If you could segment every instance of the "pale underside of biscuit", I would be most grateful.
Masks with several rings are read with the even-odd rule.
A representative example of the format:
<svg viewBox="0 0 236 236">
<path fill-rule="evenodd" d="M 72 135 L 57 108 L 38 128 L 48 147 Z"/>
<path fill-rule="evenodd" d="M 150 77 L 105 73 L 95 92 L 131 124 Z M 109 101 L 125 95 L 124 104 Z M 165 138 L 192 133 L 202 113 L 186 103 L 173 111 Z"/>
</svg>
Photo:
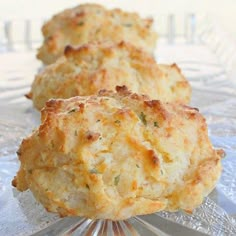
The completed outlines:
<svg viewBox="0 0 236 236">
<path fill-rule="evenodd" d="M 13 184 L 20 191 L 30 189 L 38 201 L 42 203 L 48 211 L 59 213 L 61 216 L 76 215 L 90 218 L 118 220 L 125 219 L 137 215 L 148 214 L 162 210 L 175 211 L 182 209 L 186 211 L 191 211 L 202 203 L 203 199 L 212 191 L 221 173 L 221 153 L 214 150 L 208 137 L 206 122 L 197 109 L 182 105 L 166 103 L 129 92 L 125 87 L 117 87 L 117 93 L 104 90 L 95 96 L 77 97 L 66 99 L 50 100 L 42 111 L 41 124 L 28 138 L 24 139 L 18 152 L 21 165 Z"/>
<path fill-rule="evenodd" d="M 153 52 L 156 43 L 157 35 L 152 29 L 152 19 L 142 19 L 138 14 L 125 12 L 119 9 L 108 10 L 101 6 L 96 4 L 83 4 L 59 13 L 43 25 L 42 30 L 44 41 L 42 46 L 40 47 L 37 55 L 38 59 L 42 60 L 44 64 L 50 64 L 56 61 L 57 58 L 63 55 L 64 49 L 67 45 L 78 46 L 90 42 L 105 42 L 103 41 L 119 42 L 123 40 L 130 42 L 139 47 L 150 52 Z"/>
<path fill-rule="evenodd" d="M 53 98 L 69 98 L 75 96 L 85 96 L 95 94 L 101 89 L 115 90 L 116 85 L 122 86 L 125 85 L 132 91 L 142 94 L 148 94 L 151 98 L 171 102 L 175 102 L 188 104 L 191 96 L 191 88 L 189 83 L 185 78 L 176 64 L 170 65 L 158 65 L 152 56 L 145 52 L 126 42 L 114 43 L 94 43 L 86 44 L 78 48 L 67 47 L 63 56 L 55 63 L 48 66 L 40 73 L 36 76 L 32 86 L 31 91 L 27 96 L 32 99 L 35 107 L 40 110 L 48 99 Z"/>
</svg>

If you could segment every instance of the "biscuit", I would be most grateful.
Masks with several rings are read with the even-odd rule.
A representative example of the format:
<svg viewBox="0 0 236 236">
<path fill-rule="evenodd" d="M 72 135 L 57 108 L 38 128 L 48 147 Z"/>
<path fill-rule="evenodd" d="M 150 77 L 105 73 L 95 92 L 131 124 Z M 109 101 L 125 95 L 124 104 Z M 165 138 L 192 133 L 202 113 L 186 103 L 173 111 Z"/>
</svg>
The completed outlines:
<svg viewBox="0 0 236 236">
<path fill-rule="evenodd" d="M 125 85 L 132 91 L 142 94 L 147 94 L 152 98 L 170 102 L 189 103 L 191 94 L 191 90 L 190 85 L 183 75 L 176 64 L 170 65 L 157 65 L 153 57 L 147 53 L 126 42 L 121 42 L 116 44 L 104 43 L 94 43 L 86 44 L 74 50 L 71 46 L 66 47 L 64 55 L 55 63 L 48 66 L 40 73 L 36 77 L 32 85 L 31 92 L 26 96 L 32 99 L 35 107 L 40 110 L 48 99 L 53 98 L 69 98 L 75 96 L 85 96 L 95 94 L 101 89 L 115 90 L 116 85 L 122 86 Z"/>
<path fill-rule="evenodd" d="M 198 110 L 185 105 L 166 103 L 130 92 L 124 87 L 117 87 L 117 93 L 110 91 L 102 90 L 97 96 L 75 97 L 68 99 L 52 99 L 46 103 L 46 107 L 42 110 L 41 125 L 30 136 L 23 140 L 19 149 L 18 154 L 21 164 L 19 171 L 12 184 L 20 191 L 30 189 L 38 201 L 42 203 L 48 211 L 58 213 L 62 216 L 81 216 L 96 219 L 122 220 L 137 215 L 148 214 L 162 210 L 175 211 L 182 209 L 189 212 L 201 204 L 203 200 L 213 189 L 221 173 L 221 152 L 214 150 L 208 137 L 206 121 Z"/>
<path fill-rule="evenodd" d="M 44 64 L 50 64 L 56 61 L 57 58 L 63 55 L 64 49 L 67 45 L 75 46 L 79 46 L 89 42 L 101 42 L 106 41 L 119 42 L 123 40 L 131 42 L 136 46 L 153 53 L 156 44 L 157 34 L 151 29 L 153 20 L 148 18 L 143 20 L 138 14 L 125 12 L 119 9 L 108 10 L 101 6 L 96 4 L 83 4 L 76 7 L 69 9 L 57 14 L 50 20 L 45 23 L 42 28 L 42 32 L 44 39 L 43 45 L 38 50 L 37 58 L 43 61 Z"/>
</svg>

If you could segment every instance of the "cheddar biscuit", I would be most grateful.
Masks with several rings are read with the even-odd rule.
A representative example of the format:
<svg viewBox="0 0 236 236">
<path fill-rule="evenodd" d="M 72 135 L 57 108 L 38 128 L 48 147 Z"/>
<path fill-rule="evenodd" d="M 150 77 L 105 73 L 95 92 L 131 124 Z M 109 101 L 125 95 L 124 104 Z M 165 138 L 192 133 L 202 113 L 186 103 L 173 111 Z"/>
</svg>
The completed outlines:
<svg viewBox="0 0 236 236">
<path fill-rule="evenodd" d="M 48 211 L 58 213 L 62 216 L 82 216 L 95 219 L 123 220 L 136 215 L 148 214 L 162 210 L 175 211 L 182 209 L 186 211 L 191 211 L 202 203 L 204 197 L 208 195 L 214 187 L 221 173 L 221 153 L 214 150 L 207 134 L 207 126 L 204 118 L 196 109 L 183 105 L 166 103 L 130 92 L 124 87 L 117 87 L 117 92 L 103 90 L 97 95 L 65 99 L 49 100 L 42 111 L 41 124 L 30 136 L 24 139 L 19 149 L 18 154 L 21 164 L 19 171 L 12 184 L 20 191 L 31 190 L 38 201 L 42 203 Z"/>
<path fill-rule="evenodd" d="M 147 53 L 126 42 L 114 43 L 93 43 L 87 44 L 75 49 L 69 46 L 65 50 L 64 56 L 60 58 L 57 62 L 48 66 L 40 73 L 36 77 L 32 85 L 31 92 L 26 96 L 32 99 L 35 107 L 40 110 L 48 99 L 53 98 L 69 98 L 75 96 L 85 96 L 95 94 L 101 89 L 115 90 L 116 85 L 122 86 L 125 85 L 134 92 L 142 94 L 147 94 L 152 98 L 170 102 L 189 103 L 191 94 L 191 90 L 190 85 L 183 75 L 176 64 L 170 65 L 157 65 L 153 57 Z"/>
<path fill-rule="evenodd" d="M 37 58 L 43 61 L 44 64 L 50 64 L 56 61 L 56 59 L 63 55 L 64 49 L 67 45 L 76 46 L 80 46 L 89 42 L 105 42 L 103 41 L 119 42 L 123 40 L 131 42 L 136 46 L 141 48 L 149 52 L 153 52 L 156 43 L 157 35 L 152 29 L 153 20 L 148 18 L 146 19 L 141 18 L 138 14 L 125 12 L 119 9 L 107 10 L 102 6 L 95 4 L 83 4 L 78 6 L 64 11 L 57 14 L 43 25 L 42 32 L 44 39 L 43 45 L 38 50 Z"/>
</svg>

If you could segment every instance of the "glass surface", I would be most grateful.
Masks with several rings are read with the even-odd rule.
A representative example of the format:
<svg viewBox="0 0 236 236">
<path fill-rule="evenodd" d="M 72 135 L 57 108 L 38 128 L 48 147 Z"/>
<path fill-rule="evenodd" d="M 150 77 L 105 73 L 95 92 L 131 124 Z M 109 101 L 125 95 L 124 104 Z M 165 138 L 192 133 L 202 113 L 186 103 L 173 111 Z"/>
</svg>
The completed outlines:
<svg viewBox="0 0 236 236">
<path fill-rule="evenodd" d="M 223 160 L 223 170 L 221 178 L 215 190 L 205 200 L 203 204 L 190 215 L 182 212 L 173 213 L 163 212 L 146 216 L 135 217 L 125 221 L 115 222 L 98 220 L 98 221 L 74 217 L 59 219 L 55 214 L 47 213 L 41 205 L 35 201 L 30 191 L 19 193 L 11 186 L 11 182 L 19 167 L 16 152 L 21 140 L 29 134 L 39 123 L 40 114 L 33 109 L 31 101 L 27 100 L 24 96 L 28 91 L 35 74 L 39 69 L 41 65 L 35 58 L 35 51 L 6 52 L 0 55 L 0 61 L 2 66 L 0 70 L 0 235 L 51 235 L 155 235 L 197 235 L 201 232 L 211 235 L 236 235 L 236 113 L 236 97 L 235 78 L 230 78 L 228 74 L 229 69 L 228 64 L 223 62 L 222 58 L 228 58 L 224 50 L 218 51 L 207 44 L 212 35 L 212 30 L 198 32 L 199 37 L 197 42 L 192 43 L 188 41 L 159 40 L 156 57 L 159 62 L 171 63 L 176 62 L 181 68 L 186 77 L 190 80 L 193 90 L 192 105 L 199 108 L 206 118 L 209 126 L 210 137 L 215 147 L 224 148 L 227 157 Z M 221 52 L 223 57 L 218 57 Z M 197 231 L 187 231 L 193 229 Z M 227 48 L 228 44 L 223 45 Z"/>
</svg>

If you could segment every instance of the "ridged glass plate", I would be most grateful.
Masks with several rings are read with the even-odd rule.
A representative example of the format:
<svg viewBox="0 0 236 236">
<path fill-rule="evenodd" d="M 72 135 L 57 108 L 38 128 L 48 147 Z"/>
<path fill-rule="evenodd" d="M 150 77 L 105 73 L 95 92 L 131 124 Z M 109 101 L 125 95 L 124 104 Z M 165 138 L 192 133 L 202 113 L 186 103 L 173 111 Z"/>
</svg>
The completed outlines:
<svg viewBox="0 0 236 236">
<path fill-rule="evenodd" d="M 30 191 L 19 193 L 11 186 L 11 181 L 18 170 L 19 164 L 15 153 L 23 137 L 27 136 L 39 123 L 39 113 L 32 108 L 32 104 L 24 96 L 28 91 L 35 74 L 41 65 L 35 58 L 35 51 L 17 52 L 6 52 L 0 55 L 0 62 L 1 66 L 0 73 L 0 235 L 6 236 L 25 235 L 69 235 L 151 235 L 174 235 L 191 236 L 204 234 L 213 235 L 236 235 L 236 101 L 236 95 L 235 80 L 232 76 L 232 69 L 227 62 L 234 62 L 230 60 L 235 56 L 234 51 L 221 49 L 222 41 L 207 23 L 203 28 L 199 27 L 195 43 L 187 43 L 188 41 L 175 42 L 170 37 L 168 41 L 160 40 L 157 51 L 157 58 L 158 62 L 178 63 L 186 76 L 190 80 L 193 87 L 193 94 L 192 105 L 199 108 L 206 118 L 209 126 L 209 133 L 214 146 L 222 148 L 226 151 L 226 157 L 223 161 L 223 172 L 220 180 L 215 190 L 205 200 L 203 204 L 190 215 L 183 212 L 172 213 L 162 212 L 150 215 L 134 217 L 126 221 L 115 222 L 99 220 L 95 221 L 78 217 L 58 218 L 56 214 L 47 213 L 41 205 L 35 201 Z M 223 45 L 227 49 L 228 43 Z"/>
</svg>

